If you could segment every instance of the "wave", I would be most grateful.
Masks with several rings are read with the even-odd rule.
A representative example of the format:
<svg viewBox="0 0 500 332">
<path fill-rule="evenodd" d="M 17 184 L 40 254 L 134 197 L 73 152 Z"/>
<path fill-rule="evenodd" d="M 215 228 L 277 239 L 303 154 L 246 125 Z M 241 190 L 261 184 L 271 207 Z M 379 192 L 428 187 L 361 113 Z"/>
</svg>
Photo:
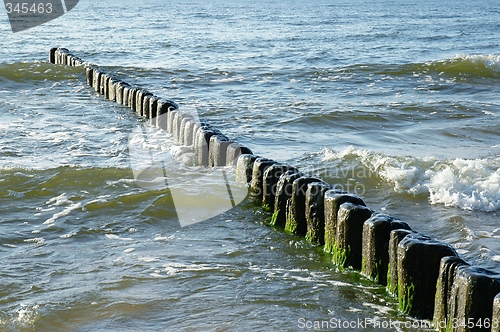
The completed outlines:
<svg viewBox="0 0 500 332">
<path fill-rule="evenodd" d="M 165 77 L 170 77 L 175 83 L 210 84 L 221 84 L 239 82 L 255 84 L 256 80 L 266 83 L 271 77 L 273 81 L 288 84 L 294 84 L 310 80 L 320 83 L 333 81 L 350 80 L 362 82 L 375 80 L 378 76 L 382 80 L 399 77 L 407 77 L 418 79 L 431 77 L 449 80 L 464 81 L 483 79 L 500 79 L 500 55 L 464 55 L 449 58 L 432 60 L 424 62 L 400 63 L 357 63 L 348 65 L 328 66 L 279 66 L 249 64 L 245 65 L 226 65 L 222 67 L 199 67 L 165 68 L 161 66 L 152 66 L 146 65 L 141 67 L 133 66 L 120 67 L 110 66 L 105 68 L 111 72 L 115 72 L 129 79 L 150 84 L 156 80 L 164 82 Z"/>
<path fill-rule="evenodd" d="M 392 184 L 394 192 L 416 195 L 427 194 L 430 204 L 442 204 L 468 210 L 474 210 L 490 212 L 500 210 L 500 158 L 466 159 L 459 158 L 442 160 L 432 157 L 425 158 L 392 156 L 356 148 L 351 146 L 341 151 L 335 151 L 327 148 L 323 152 L 323 161 L 339 161 L 347 163 L 357 162 L 377 175 L 380 180 Z"/>
<path fill-rule="evenodd" d="M 372 75 L 380 76 L 383 80 L 389 77 L 410 77 L 418 79 L 424 77 L 440 78 L 449 80 L 464 81 L 482 79 L 493 79 L 495 80 L 500 78 L 500 55 L 457 55 L 451 58 L 433 60 L 425 62 L 403 63 L 361 63 L 335 68 L 317 68 L 312 71 L 305 72 L 305 76 L 315 76 L 325 80 L 334 81 L 342 79 L 361 79 L 364 77 L 371 79 Z"/>
<path fill-rule="evenodd" d="M 500 78 L 500 55 L 459 55 L 454 58 L 429 62 L 424 64 L 418 64 L 413 66 L 416 71 L 424 74 L 431 73 L 436 73 L 440 75 L 446 75 L 458 79 L 465 80 L 469 78 L 489 78 L 496 79 Z"/>
<path fill-rule="evenodd" d="M 81 79 L 82 75 L 82 69 L 77 67 L 72 67 L 60 65 L 56 65 L 46 62 L 34 61 L 36 62 L 20 62 L 5 64 L 0 63 L 0 83 L 9 81 L 18 82 L 24 82 L 43 81 L 47 80 L 52 81 L 58 81 L 66 79 Z"/>
</svg>

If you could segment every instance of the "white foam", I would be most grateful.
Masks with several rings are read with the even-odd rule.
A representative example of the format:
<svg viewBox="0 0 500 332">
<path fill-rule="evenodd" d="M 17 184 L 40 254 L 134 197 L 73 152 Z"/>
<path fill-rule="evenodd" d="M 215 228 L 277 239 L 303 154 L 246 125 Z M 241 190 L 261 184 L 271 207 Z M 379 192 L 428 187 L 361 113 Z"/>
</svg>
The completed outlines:
<svg viewBox="0 0 500 332">
<path fill-rule="evenodd" d="M 148 263 L 155 262 L 159 261 L 159 259 L 155 257 L 139 257 L 141 258 L 137 258 L 141 261 Z"/>
<path fill-rule="evenodd" d="M 55 214 L 50 218 L 46 220 L 43 224 L 46 225 L 50 225 L 54 223 L 55 223 L 56 220 L 64 216 L 70 215 L 69 214 L 73 211 L 79 209 L 83 206 L 82 205 L 79 201 L 79 203 L 73 204 L 66 208 L 62 211 Z"/>
<path fill-rule="evenodd" d="M 114 240 L 129 241 L 133 241 L 133 239 L 131 238 L 123 238 L 117 235 L 113 234 L 105 234 L 106 238 L 111 239 L 109 240 Z"/>
<path fill-rule="evenodd" d="M 433 157 L 424 158 L 391 156 L 355 148 L 351 146 L 341 151 L 333 151 L 325 148 L 323 161 L 339 160 L 347 162 L 357 161 L 384 180 L 394 185 L 394 191 L 412 194 L 428 194 L 430 203 L 457 207 L 468 210 L 494 211 L 500 209 L 500 158 L 469 159 L 439 160 Z"/>
<path fill-rule="evenodd" d="M 457 206 L 464 209 L 473 210 L 492 211 L 500 209 L 500 168 L 494 169 L 491 166 L 490 161 L 482 159 L 471 160 L 457 159 L 448 165 L 444 165 L 443 169 L 425 171 L 428 178 L 427 185 L 430 195 L 429 199 L 432 204 L 440 203 L 448 206 Z"/>
<path fill-rule="evenodd" d="M 483 65 L 488 68 L 496 70 L 500 70 L 500 55 L 493 55 L 489 54 L 491 55 L 468 55 L 456 56 L 459 58 L 470 61 L 476 64 L 480 64 Z"/>
<path fill-rule="evenodd" d="M 60 236 L 61 239 L 68 239 L 78 234 L 76 233 L 68 233 L 70 234 L 65 234 Z"/>
<path fill-rule="evenodd" d="M 43 238 L 32 238 L 28 239 L 25 239 L 24 242 L 29 243 L 33 243 L 37 245 L 43 245 L 45 243 L 45 239 Z"/>
<path fill-rule="evenodd" d="M 158 235 L 152 240 L 157 241 L 168 241 L 174 239 L 175 237 L 174 235 L 168 236 L 170 237 L 166 237 L 159 235 Z"/>
<path fill-rule="evenodd" d="M 66 193 L 64 193 L 60 195 L 52 198 L 46 202 L 46 205 L 52 206 L 58 206 L 66 204 L 69 204 L 74 203 L 68 199 Z"/>
<path fill-rule="evenodd" d="M 21 308 L 20 308 L 15 312 L 17 312 L 17 316 L 14 320 L 14 321 L 19 328 L 22 328 L 22 330 L 28 329 L 30 330 L 32 329 L 35 322 L 38 318 L 39 314 L 38 315 L 38 310 L 39 306 L 37 305 L 29 306 L 22 304 L 21 303 Z"/>
<path fill-rule="evenodd" d="M 117 235 L 113 234 L 105 234 L 105 237 L 109 239 L 116 240 L 116 239 L 120 239 L 121 238 Z"/>
<path fill-rule="evenodd" d="M 157 278 L 164 278 L 166 277 L 162 275 L 157 273 L 153 273 L 149 275 L 152 277 Z"/>
</svg>

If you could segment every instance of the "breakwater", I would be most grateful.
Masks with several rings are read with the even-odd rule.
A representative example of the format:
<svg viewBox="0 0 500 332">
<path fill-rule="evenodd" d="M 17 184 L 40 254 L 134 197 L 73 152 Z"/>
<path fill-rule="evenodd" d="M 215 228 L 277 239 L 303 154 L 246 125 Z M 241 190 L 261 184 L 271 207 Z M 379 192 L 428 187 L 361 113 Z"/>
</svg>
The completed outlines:
<svg viewBox="0 0 500 332">
<path fill-rule="evenodd" d="M 353 268 L 382 285 L 399 299 L 400 309 L 405 313 L 417 318 L 434 319 L 437 329 L 463 331 L 486 330 L 498 331 L 500 304 L 500 277 L 492 272 L 471 266 L 461 259 L 452 247 L 445 243 L 415 232 L 409 224 L 388 215 L 377 213 L 369 208 L 362 198 L 337 189 L 318 178 L 305 175 L 297 168 L 254 155 L 249 149 L 232 141 L 215 128 L 205 123 L 197 123 L 172 101 L 159 98 L 147 90 L 131 85 L 91 64 L 87 64 L 67 50 L 62 48 L 49 50 L 51 63 L 84 67 L 88 85 L 105 98 L 132 109 L 137 115 L 146 117 L 151 124 L 172 134 L 176 141 L 184 145 L 193 146 L 199 164 L 209 167 L 229 165 L 235 166 L 239 181 L 249 184 L 250 192 L 253 199 L 272 210 L 271 225 L 302 236 L 314 243 L 323 246 L 324 250 L 332 255 L 333 262 L 342 268 Z"/>
</svg>

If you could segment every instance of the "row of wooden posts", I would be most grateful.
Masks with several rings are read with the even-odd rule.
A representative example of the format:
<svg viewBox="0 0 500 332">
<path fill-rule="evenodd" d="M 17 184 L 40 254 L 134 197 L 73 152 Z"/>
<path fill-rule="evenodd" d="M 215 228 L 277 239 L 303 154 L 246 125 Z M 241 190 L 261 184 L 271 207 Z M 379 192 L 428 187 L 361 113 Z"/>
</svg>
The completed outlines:
<svg viewBox="0 0 500 332">
<path fill-rule="evenodd" d="M 138 115 L 149 119 L 150 124 L 171 133 L 178 144 L 193 146 L 199 164 L 207 167 L 236 166 L 236 177 L 239 182 L 247 183 L 252 197 L 273 212 L 270 224 L 287 232 L 303 236 L 308 240 L 322 246 L 326 252 L 331 254 L 333 262 L 341 268 L 359 270 L 364 275 L 387 288 L 390 293 L 397 297 L 401 311 L 415 318 L 433 320 L 436 328 L 442 331 L 487 331 L 500 332 L 500 274 L 467 264 L 449 244 L 436 240 L 412 230 L 409 224 L 386 214 L 377 213 L 368 208 L 361 197 L 334 188 L 329 184 L 318 178 L 305 175 L 297 168 L 255 155 L 248 148 L 230 140 L 218 130 L 207 124 L 196 121 L 191 114 L 183 113 L 175 102 L 163 99 L 144 89 L 131 85 L 93 65 L 86 63 L 63 48 L 52 48 L 49 57 L 51 63 L 72 66 L 82 66 L 85 70 L 88 85 L 106 98 L 132 109 Z"/>
</svg>

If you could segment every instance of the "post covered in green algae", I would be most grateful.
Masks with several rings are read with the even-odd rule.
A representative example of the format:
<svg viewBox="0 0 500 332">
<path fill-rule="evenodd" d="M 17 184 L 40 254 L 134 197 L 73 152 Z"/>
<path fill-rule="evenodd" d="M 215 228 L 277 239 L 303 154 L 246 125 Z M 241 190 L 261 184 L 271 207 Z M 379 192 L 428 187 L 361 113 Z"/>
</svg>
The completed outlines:
<svg viewBox="0 0 500 332">
<path fill-rule="evenodd" d="M 336 238 L 335 246 L 333 252 L 333 262 L 337 265 L 343 268 L 353 267 L 353 269 L 360 270 L 362 261 L 362 235 L 364 222 L 371 217 L 372 211 L 368 208 L 366 206 L 358 205 L 348 202 L 341 204 L 338 212 Z"/>
<path fill-rule="evenodd" d="M 307 226 L 305 212 L 306 197 L 307 187 L 309 183 L 318 182 L 322 182 L 322 180 L 316 177 L 301 176 L 293 181 L 292 186 L 292 195 L 287 205 L 285 230 L 288 232 L 303 236 L 305 236 L 307 231 Z"/>
<path fill-rule="evenodd" d="M 363 243 L 362 250 L 362 273 L 371 279 L 382 285 L 387 285 L 387 276 L 389 260 L 389 243 L 391 230 L 400 229 L 412 230 L 408 224 L 388 215 L 382 214 L 375 214 L 363 224 L 363 235 L 362 239 Z"/>
<path fill-rule="evenodd" d="M 337 221 L 338 213 L 340 206 L 344 203 L 349 202 L 357 205 L 366 206 L 365 202 L 357 195 L 349 194 L 345 192 L 338 189 L 332 189 L 324 193 L 326 194 L 324 196 L 325 233 L 325 237 L 324 241 L 325 245 L 324 251 L 329 253 L 333 253 L 335 247 L 337 227 Z"/>
<path fill-rule="evenodd" d="M 438 241 L 417 233 L 412 233 L 404 237 L 398 245 L 397 251 L 398 277 L 398 298 L 401 310 L 405 313 L 420 319 L 432 319 L 434 311 L 434 304 L 441 259 L 448 256 L 458 256 L 455 250 L 448 244 Z"/>
<path fill-rule="evenodd" d="M 252 196 L 256 198 L 260 202 L 262 202 L 264 189 L 264 173 L 267 168 L 277 163 L 271 159 L 263 158 L 259 158 L 255 160 L 253 165 L 252 176 L 250 187 L 250 192 Z"/>
<path fill-rule="evenodd" d="M 293 186 L 293 181 L 294 181 L 304 175 L 297 170 L 289 170 L 280 176 L 276 189 L 276 194 L 274 206 L 274 211 L 271 223 L 274 226 L 282 228 L 286 228 L 286 211 L 292 196 Z M 284 230 L 294 234 L 295 230 L 293 229 L 286 229 Z"/>
<path fill-rule="evenodd" d="M 500 291 L 500 276 L 494 272 L 480 268 L 468 265 L 460 265 L 457 269 L 451 292 L 450 304 L 448 322 L 455 320 L 460 320 L 464 318 L 467 323 L 471 322 L 474 324 L 465 324 L 465 326 L 458 326 L 456 330 L 461 332 L 476 331 L 484 331 L 488 330 L 483 323 L 486 321 L 492 321 L 493 314 L 494 298 Z M 482 326 L 478 326 L 481 322 Z"/>
<path fill-rule="evenodd" d="M 390 232 L 389 249 L 389 262 L 387 280 L 387 288 L 388 292 L 398 297 L 398 259 L 397 250 L 398 246 L 402 239 L 413 232 L 408 230 L 401 229 L 397 229 Z"/>
<path fill-rule="evenodd" d="M 307 229 L 306 239 L 313 243 L 324 245 L 325 218 L 324 199 L 325 192 L 331 189 L 330 185 L 323 182 L 314 182 L 308 184 L 306 194 L 305 213 Z"/>
<path fill-rule="evenodd" d="M 452 319 L 450 310 L 452 299 L 452 288 L 456 275 L 457 268 L 462 265 L 469 265 L 459 257 L 451 256 L 441 258 L 439 275 L 436 287 L 436 295 L 434 307 L 434 313 L 433 317 L 434 325 L 439 331 L 445 331 L 448 327 L 448 321 Z"/>
<path fill-rule="evenodd" d="M 277 163 L 267 168 L 264 173 L 263 180 L 263 205 L 268 206 L 272 209 L 274 209 L 277 190 L 277 185 L 281 176 L 288 171 L 292 171 L 297 172 L 298 170 L 294 167 Z"/>
</svg>

